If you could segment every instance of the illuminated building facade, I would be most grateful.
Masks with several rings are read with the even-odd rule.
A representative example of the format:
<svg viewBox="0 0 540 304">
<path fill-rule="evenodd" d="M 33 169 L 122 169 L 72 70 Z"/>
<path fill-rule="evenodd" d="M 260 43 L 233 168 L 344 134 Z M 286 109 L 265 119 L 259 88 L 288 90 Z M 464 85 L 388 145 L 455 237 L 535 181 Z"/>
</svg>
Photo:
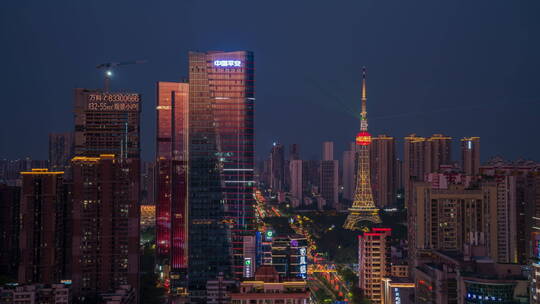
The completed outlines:
<svg viewBox="0 0 540 304">
<path fill-rule="evenodd" d="M 140 155 L 139 133 L 140 107 L 141 98 L 139 94 L 133 93 L 118 93 L 106 92 L 77 88 L 75 91 L 75 156 L 88 156 L 97 157 L 102 154 L 114 154 L 124 159 L 139 159 Z"/>
<path fill-rule="evenodd" d="M 142 205 L 140 206 L 141 222 L 141 229 L 144 229 L 143 230 L 148 228 L 155 227 L 156 217 L 155 218 L 156 210 L 156 206 L 154 205 Z"/>
<path fill-rule="evenodd" d="M 299 304 L 305 304 L 309 303 L 310 297 L 310 293 L 306 281 L 292 281 L 280 280 L 280 276 L 272 266 L 262 266 L 257 271 L 255 275 L 255 279 L 251 281 L 242 281 L 238 292 L 230 294 L 231 302 L 229 303 L 236 304 L 259 303 L 276 304 L 284 303 Z"/>
<path fill-rule="evenodd" d="M 139 275 L 139 226 L 140 210 L 138 202 L 138 188 L 134 188 L 133 184 L 138 180 L 138 176 L 133 176 L 134 170 L 120 158 L 110 154 L 104 154 L 98 157 L 91 157 L 79 156 L 72 159 L 73 178 L 72 199 L 72 231 L 73 235 L 72 254 L 72 278 L 74 295 L 77 297 L 114 292 L 123 285 L 129 285 L 138 291 Z"/>
<path fill-rule="evenodd" d="M 392 277 L 388 278 L 382 278 L 382 292 L 383 304 L 414 304 L 414 296 L 415 284 L 408 279 L 404 278 L 395 278 Z"/>
<path fill-rule="evenodd" d="M 190 168 L 189 189 L 190 214 L 189 241 L 189 281 L 190 297 L 193 302 L 204 301 L 206 281 L 216 278 L 221 271 L 226 278 L 231 275 L 240 279 L 244 273 L 245 258 L 244 251 L 244 236 L 255 236 L 254 197 L 254 75 L 254 65 L 253 54 L 247 51 L 229 52 L 216 52 L 203 53 L 191 52 L 189 56 L 189 164 Z"/>
<path fill-rule="evenodd" d="M 21 172 L 22 178 L 21 201 L 20 209 L 21 219 L 21 227 L 19 240 L 20 248 L 20 259 L 18 281 L 23 284 L 38 283 L 52 284 L 65 278 L 66 272 L 67 250 L 70 239 L 67 229 L 67 202 L 63 182 L 63 171 L 48 171 L 48 169 L 34 169 L 27 172 Z"/>
<path fill-rule="evenodd" d="M 496 248 L 493 240 L 497 235 L 491 232 L 496 230 L 496 220 L 491 210 L 497 210 L 497 191 L 495 185 L 489 183 L 483 184 L 476 189 L 468 188 L 464 185 L 456 184 L 449 184 L 447 188 L 435 188 L 429 183 L 415 182 L 414 187 L 413 199 L 414 203 L 408 214 L 409 223 L 415 228 L 409 230 L 409 257 L 414 259 L 419 251 L 428 250 L 454 251 L 463 253 L 466 248 L 476 247 L 483 248 L 483 255 L 495 255 Z M 419 261 L 411 260 L 410 266 Z"/>
<path fill-rule="evenodd" d="M 188 163 L 189 83 L 157 82 L 157 102 L 156 111 L 157 115 L 156 136 L 156 240 L 158 263 L 166 269 L 165 278 L 170 280 L 170 286 L 176 292 L 184 292 L 187 285 L 188 251 Z"/>
<path fill-rule="evenodd" d="M 396 162 L 395 147 L 395 138 L 384 135 L 380 135 L 377 137 L 373 137 L 370 147 L 370 157 L 371 181 L 373 192 L 373 196 L 375 204 L 378 208 L 384 208 L 394 203 L 396 198 L 396 174 L 395 166 Z"/>
<path fill-rule="evenodd" d="M 77 88 L 75 92 L 74 120 L 75 124 L 75 156 L 71 161 L 73 175 L 72 204 L 72 229 L 73 233 L 72 268 L 73 291 L 76 297 L 83 297 L 90 294 L 115 292 L 121 285 L 129 285 L 135 289 L 138 295 L 140 208 L 139 204 L 140 186 L 140 125 L 141 99 L 140 94 L 134 93 L 107 92 Z"/>
<path fill-rule="evenodd" d="M 500 158 L 493 158 L 480 168 L 480 174 L 486 179 L 494 182 L 497 187 L 497 237 L 496 241 L 497 251 L 496 261 L 503 263 L 515 263 L 526 264 L 536 246 L 535 240 L 539 234 L 538 224 L 540 200 L 540 185 L 539 180 L 540 164 L 530 161 L 507 162 Z"/>
<path fill-rule="evenodd" d="M 307 268 L 308 264 L 307 257 L 307 241 L 305 237 L 298 235 L 290 235 L 288 236 L 273 236 L 271 254 L 272 258 L 271 263 L 275 268 L 281 278 L 294 279 L 307 279 Z"/>
<path fill-rule="evenodd" d="M 458 277 L 458 304 L 493 303 L 527 303 L 529 299 L 528 292 L 528 279 L 522 274 L 520 265 L 504 264 L 484 263 L 484 265 L 476 264 L 470 271 L 464 270 L 460 271 Z"/>
<path fill-rule="evenodd" d="M 494 263 L 492 259 L 482 256 L 465 254 L 449 251 L 436 251 L 432 250 L 422 257 L 422 261 L 415 269 L 415 303 L 440 303 L 463 304 L 486 303 L 528 303 L 529 297 L 529 283 L 524 265 L 503 263 Z"/>
<path fill-rule="evenodd" d="M 378 211 L 374 204 L 372 192 L 370 166 L 370 153 L 369 146 L 371 143 L 371 136 L 368 132 L 367 111 L 366 72 L 364 68 L 362 83 L 362 97 L 361 120 L 360 131 L 356 138 L 356 143 L 359 147 L 358 173 L 356 179 L 356 187 L 352 206 L 349 210 L 349 214 L 344 224 L 344 228 L 351 230 L 361 229 L 358 224 L 364 221 L 375 223 L 381 223 Z"/>
<path fill-rule="evenodd" d="M 373 228 L 371 232 L 365 232 L 359 236 L 358 262 L 359 286 L 363 291 L 365 296 L 369 299 L 371 303 L 375 303 L 379 304 L 383 303 L 383 278 L 391 276 L 391 249 L 390 244 L 391 228 Z"/>
<path fill-rule="evenodd" d="M 274 231 L 272 230 L 267 230 L 263 235 L 262 233 L 261 242 L 260 254 L 261 256 L 261 265 L 272 265 L 272 246 L 274 238 Z"/>
<path fill-rule="evenodd" d="M 428 138 L 418 137 L 415 133 L 404 138 L 404 156 L 402 172 L 403 176 L 403 181 L 405 193 L 405 202 L 407 206 L 411 203 L 412 183 L 415 181 L 423 181 L 427 173 L 440 172 L 441 165 L 451 165 L 451 142 L 452 138 L 441 134 L 435 134 Z"/>
<path fill-rule="evenodd" d="M 478 175 L 480 166 L 480 137 L 470 137 L 466 138 L 461 138 L 461 164 L 463 172 L 467 175 Z"/>
</svg>

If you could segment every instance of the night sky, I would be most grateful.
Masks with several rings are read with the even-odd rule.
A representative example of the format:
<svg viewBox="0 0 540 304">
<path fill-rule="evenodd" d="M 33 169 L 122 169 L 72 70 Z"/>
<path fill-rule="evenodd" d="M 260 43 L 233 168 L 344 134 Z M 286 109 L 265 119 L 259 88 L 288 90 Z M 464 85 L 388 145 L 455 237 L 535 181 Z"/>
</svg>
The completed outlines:
<svg viewBox="0 0 540 304">
<path fill-rule="evenodd" d="M 397 149 L 402 154 L 402 137 L 411 133 L 426 136 L 440 132 L 452 136 L 455 147 L 462 136 L 480 136 L 483 160 L 498 154 L 510 159 L 521 157 L 539 160 L 540 92 L 540 1 L 512 0 L 391 1 L 369 0 L 339 1 L 257 1 L 190 1 L 186 0 L 164 1 L 79 1 L 69 0 L 41 1 L 4 0 L 0 5 L 0 57 L 2 63 L 0 77 L 0 158 L 47 158 L 47 133 L 68 131 L 73 128 L 73 87 L 97 88 L 102 86 L 102 73 L 94 68 L 99 63 L 143 59 L 149 60 L 146 64 L 121 67 L 115 71 L 112 88 L 143 93 L 142 134 L 143 157 L 149 161 L 154 156 L 155 104 L 155 81 L 178 81 L 187 75 L 187 54 L 189 50 L 254 50 L 256 65 L 256 126 L 257 158 L 266 157 L 272 141 L 300 144 L 301 156 L 306 159 L 319 157 L 322 140 L 336 141 L 336 157 L 341 158 L 341 152 L 353 138 L 359 127 L 361 69 L 364 64 L 368 70 L 368 114 L 371 134 L 385 133 L 399 138 Z"/>
</svg>

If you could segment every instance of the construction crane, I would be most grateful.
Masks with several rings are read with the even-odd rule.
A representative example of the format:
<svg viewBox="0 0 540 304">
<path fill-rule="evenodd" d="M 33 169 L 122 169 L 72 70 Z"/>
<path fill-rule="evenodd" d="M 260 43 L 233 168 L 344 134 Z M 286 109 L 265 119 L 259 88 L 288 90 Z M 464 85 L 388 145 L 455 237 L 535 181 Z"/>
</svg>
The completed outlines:
<svg viewBox="0 0 540 304">
<path fill-rule="evenodd" d="M 105 70 L 104 75 L 104 91 L 107 92 L 109 91 L 109 86 L 110 80 L 113 74 L 112 69 L 113 68 L 119 66 L 135 64 L 142 64 L 147 62 L 147 60 L 137 60 L 135 61 L 117 62 L 103 63 L 96 66 L 97 69 L 103 69 Z"/>
</svg>

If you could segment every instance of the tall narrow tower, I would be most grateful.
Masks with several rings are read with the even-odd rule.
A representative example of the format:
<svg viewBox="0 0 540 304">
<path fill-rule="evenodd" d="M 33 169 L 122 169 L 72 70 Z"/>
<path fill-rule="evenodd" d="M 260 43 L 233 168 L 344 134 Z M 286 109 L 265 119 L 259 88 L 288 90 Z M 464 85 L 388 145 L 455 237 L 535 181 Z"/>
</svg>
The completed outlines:
<svg viewBox="0 0 540 304">
<path fill-rule="evenodd" d="M 355 193 L 352 207 L 349 210 L 349 214 L 345 222 L 343 227 L 350 230 L 358 230 L 363 229 L 357 223 L 367 221 L 374 223 L 381 223 L 377 208 L 375 207 L 370 180 L 370 167 L 369 146 L 371 143 L 371 136 L 368 132 L 367 112 L 366 103 L 367 99 L 366 90 L 366 71 L 364 67 L 363 71 L 362 88 L 362 97 L 361 120 L 360 131 L 356 138 L 356 143 L 359 147 L 360 154 L 358 168 Z"/>
</svg>

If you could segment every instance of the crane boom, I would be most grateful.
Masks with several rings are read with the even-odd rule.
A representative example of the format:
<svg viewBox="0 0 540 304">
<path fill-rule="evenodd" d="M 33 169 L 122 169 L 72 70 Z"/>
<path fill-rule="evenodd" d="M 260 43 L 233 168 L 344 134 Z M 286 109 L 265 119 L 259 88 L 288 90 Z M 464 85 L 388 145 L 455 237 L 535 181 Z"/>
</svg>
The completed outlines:
<svg viewBox="0 0 540 304">
<path fill-rule="evenodd" d="M 107 92 L 109 91 L 109 87 L 110 79 L 112 75 L 112 69 L 110 68 L 121 66 L 135 64 L 142 64 L 147 62 L 147 60 L 133 60 L 135 61 L 115 62 L 103 63 L 96 66 L 97 69 L 104 69 L 106 70 L 104 74 L 104 91 Z"/>
<path fill-rule="evenodd" d="M 103 63 L 96 66 L 96 68 L 100 69 L 103 68 L 107 68 L 119 66 L 134 64 L 142 64 L 147 62 L 147 60 L 134 60 L 136 61 L 117 62 Z"/>
</svg>

